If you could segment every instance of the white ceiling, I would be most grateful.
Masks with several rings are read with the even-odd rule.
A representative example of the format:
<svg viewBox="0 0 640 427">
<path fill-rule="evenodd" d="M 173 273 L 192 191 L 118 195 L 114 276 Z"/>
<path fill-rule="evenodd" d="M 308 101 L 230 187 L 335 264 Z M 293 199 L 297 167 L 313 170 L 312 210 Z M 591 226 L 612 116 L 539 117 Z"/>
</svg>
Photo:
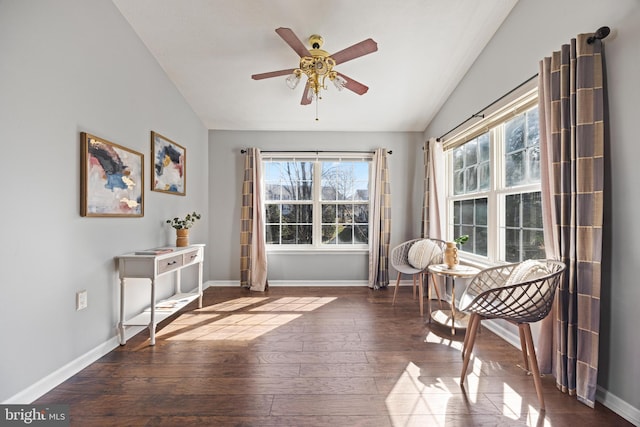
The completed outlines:
<svg viewBox="0 0 640 427">
<path fill-rule="evenodd" d="M 112 0 L 128 21 L 208 129 L 227 130 L 424 131 L 430 121 L 514 6 L 517 0 L 324 0 Z M 336 66 L 336 70 L 368 86 L 370 91 L 361 96 L 347 90 L 339 92 L 330 84 L 319 104 L 319 121 L 315 122 L 315 104 L 300 106 L 304 82 L 293 91 L 285 85 L 285 76 L 256 81 L 249 77 L 253 74 L 297 67 L 299 56 L 274 32 L 277 27 L 290 27 L 305 45 L 310 34 L 320 34 L 324 39 L 323 50 L 334 53 L 370 37 L 378 43 L 378 51 Z"/>
</svg>

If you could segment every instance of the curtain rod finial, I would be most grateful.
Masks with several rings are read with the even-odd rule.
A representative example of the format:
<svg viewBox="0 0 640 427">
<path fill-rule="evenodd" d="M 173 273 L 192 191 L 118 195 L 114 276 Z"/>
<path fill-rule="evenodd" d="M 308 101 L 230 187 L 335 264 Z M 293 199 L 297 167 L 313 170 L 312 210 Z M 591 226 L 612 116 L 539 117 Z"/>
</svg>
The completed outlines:
<svg viewBox="0 0 640 427">
<path fill-rule="evenodd" d="M 610 33 L 610 28 L 606 26 L 604 26 L 598 29 L 594 34 L 594 35 L 588 38 L 587 41 L 588 44 L 592 44 L 596 39 L 600 39 L 601 40 L 607 37 Z"/>
</svg>

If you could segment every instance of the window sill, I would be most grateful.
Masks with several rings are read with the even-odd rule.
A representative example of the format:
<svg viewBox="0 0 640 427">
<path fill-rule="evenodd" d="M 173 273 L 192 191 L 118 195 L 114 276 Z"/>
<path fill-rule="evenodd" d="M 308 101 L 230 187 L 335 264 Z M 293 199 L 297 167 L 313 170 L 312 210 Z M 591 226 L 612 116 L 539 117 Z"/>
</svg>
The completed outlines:
<svg viewBox="0 0 640 427">
<path fill-rule="evenodd" d="M 486 259 L 480 259 L 477 257 L 459 252 L 460 263 L 466 265 L 472 266 L 482 270 L 488 268 L 489 268 L 504 264 L 497 262 L 492 262 Z"/>
<path fill-rule="evenodd" d="M 269 255 L 306 255 L 329 254 L 335 255 L 354 254 L 369 254 L 369 248 L 340 248 L 336 249 L 322 248 L 307 248 L 303 249 L 299 248 L 295 249 L 291 248 L 281 249 L 282 248 L 273 249 L 267 248 L 266 252 Z"/>
</svg>

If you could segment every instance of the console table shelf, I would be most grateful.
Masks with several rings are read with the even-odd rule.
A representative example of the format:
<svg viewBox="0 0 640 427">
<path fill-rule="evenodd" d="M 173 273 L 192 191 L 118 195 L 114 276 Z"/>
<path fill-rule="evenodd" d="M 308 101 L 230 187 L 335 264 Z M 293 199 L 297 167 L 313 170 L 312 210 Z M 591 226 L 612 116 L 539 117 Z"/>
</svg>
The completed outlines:
<svg viewBox="0 0 640 427">
<path fill-rule="evenodd" d="M 155 345 L 155 333 L 157 324 L 179 311 L 194 300 L 199 299 L 198 306 L 202 308 L 202 269 L 204 254 L 204 245 L 194 245 L 182 248 L 173 247 L 171 252 L 154 255 L 142 255 L 134 253 L 125 254 L 117 257 L 120 283 L 120 316 L 118 326 L 119 341 L 121 345 L 126 344 L 126 326 L 148 326 L 150 334 L 150 345 Z M 125 318 L 125 300 L 127 279 L 150 279 L 150 306 L 140 313 L 128 319 Z M 156 301 L 156 283 L 158 278 L 169 274 L 175 274 L 175 293 L 170 297 L 161 301 Z M 198 270 L 197 288 L 190 292 L 183 292 L 181 288 L 181 271 L 190 266 L 197 266 Z"/>
<path fill-rule="evenodd" d="M 186 293 L 176 294 L 165 300 L 158 302 L 155 307 L 155 320 L 157 324 L 179 311 L 194 300 L 199 298 L 199 294 L 196 292 L 191 293 Z M 151 319 L 151 306 L 136 316 L 126 320 L 123 322 L 124 326 L 149 326 Z M 173 303 L 170 307 L 164 303 Z"/>
</svg>

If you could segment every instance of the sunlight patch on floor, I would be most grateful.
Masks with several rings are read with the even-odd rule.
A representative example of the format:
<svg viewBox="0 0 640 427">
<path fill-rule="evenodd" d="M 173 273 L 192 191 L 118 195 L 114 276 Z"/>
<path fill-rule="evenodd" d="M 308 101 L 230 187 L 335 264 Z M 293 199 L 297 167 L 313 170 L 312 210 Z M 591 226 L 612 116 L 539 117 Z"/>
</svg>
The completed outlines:
<svg viewBox="0 0 640 427">
<path fill-rule="evenodd" d="M 385 399 L 387 410 L 394 426 L 406 426 L 412 416 L 421 415 L 427 415 L 431 417 L 429 425 L 439 426 L 444 425 L 446 410 L 446 406 L 451 394 L 442 379 L 437 378 L 434 383 L 428 384 L 423 383 L 421 379 L 421 368 L 410 362 L 404 370 Z M 443 414 L 441 416 L 435 414 Z"/>
<path fill-rule="evenodd" d="M 464 384 L 464 387 L 467 395 L 467 399 L 472 403 L 478 402 L 479 387 L 481 370 L 483 362 L 472 353 Z M 438 344 L 453 348 L 460 351 L 460 359 L 462 362 L 462 350 L 463 342 L 454 340 L 429 332 L 425 339 L 425 343 Z M 456 384 L 460 385 L 460 378 L 458 377 L 453 379 Z"/>
<path fill-rule="evenodd" d="M 526 419 L 528 426 L 537 426 L 535 427 L 551 426 L 551 423 L 546 419 L 544 415 L 539 412 L 538 408 L 530 404 L 526 403 L 524 398 L 507 384 L 504 384 L 502 411 L 503 415 L 514 420 Z"/>
<path fill-rule="evenodd" d="M 426 337 L 424 342 L 429 343 L 445 345 L 446 346 L 462 351 L 462 342 L 454 340 L 439 336 L 433 332 L 429 332 Z"/>
<path fill-rule="evenodd" d="M 503 416 L 516 422 L 526 420 L 526 426 L 545 427 L 552 427 L 550 421 L 535 407 L 527 403 L 523 397 L 505 382 L 503 384 L 501 412 Z M 477 403 L 480 396 L 480 386 L 482 379 L 482 368 L 484 364 L 493 369 L 503 369 L 498 362 L 483 361 L 472 353 L 464 385 L 465 395 L 470 403 Z M 449 339 L 429 332 L 425 339 L 426 343 L 445 345 L 462 351 L 462 342 Z M 411 423 L 411 416 L 418 416 L 423 415 L 419 411 L 420 405 L 416 405 L 415 413 L 392 416 L 394 426 L 404 426 Z M 445 416 L 440 417 L 436 414 L 432 414 L 428 425 L 446 426 Z M 398 381 L 396 388 L 405 380 L 401 377 Z M 459 385 L 461 380 L 455 377 L 454 382 Z M 447 399 L 452 395 L 448 393 Z M 428 396 L 432 401 L 434 397 Z M 499 407 L 500 403 L 494 403 Z M 419 419 L 424 422 L 424 418 Z"/>
<path fill-rule="evenodd" d="M 181 314 L 178 318 L 158 332 L 157 337 L 169 341 L 204 341 L 231 340 L 244 342 L 253 340 L 304 315 L 299 312 L 309 312 L 317 309 L 337 299 L 336 297 L 290 297 L 274 299 L 269 297 L 246 297 L 224 302 Z M 230 312 L 240 310 L 259 303 L 247 313 L 230 314 Z M 264 313 L 251 313 L 259 310 Z"/>
<path fill-rule="evenodd" d="M 298 312 L 303 311 L 307 312 L 315 310 L 326 304 L 327 304 L 337 299 L 336 297 L 289 297 L 285 298 L 281 298 L 277 300 L 251 309 L 250 311 L 289 311 Z"/>
<path fill-rule="evenodd" d="M 269 299 L 268 297 L 249 297 L 245 298 L 239 298 L 209 306 L 198 309 L 194 311 L 200 312 L 205 311 L 207 312 L 212 311 L 216 311 L 227 312 L 239 310 L 248 306 L 251 305 L 263 302 Z"/>
<path fill-rule="evenodd" d="M 213 320 L 221 316 L 219 314 L 207 313 L 183 313 L 176 319 L 171 322 L 172 325 L 186 325 L 207 324 Z"/>
</svg>

